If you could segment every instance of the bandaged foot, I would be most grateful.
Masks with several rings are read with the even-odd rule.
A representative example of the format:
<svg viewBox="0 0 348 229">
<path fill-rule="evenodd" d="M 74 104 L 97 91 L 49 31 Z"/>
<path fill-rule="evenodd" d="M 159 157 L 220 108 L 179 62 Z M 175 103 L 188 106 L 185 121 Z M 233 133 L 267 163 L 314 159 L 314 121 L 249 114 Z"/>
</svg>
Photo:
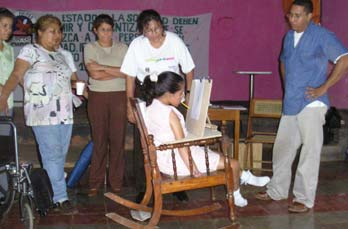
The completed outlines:
<svg viewBox="0 0 348 229">
<path fill-rule="evenodd" d="M 234 199 L 234 203 L 236 206 L 243 207 L 247 206 L 248 202 L 245 198 L 243 198 L 240 192 L 240 189 L 239 189 L 233 192 L 235 193 L 233 193 Z"/>
<path fill-rule="evenodd" d="M 249 171 L 242 171 L 241 178 L 240 176 L 241 184 L 249 184 L 254 186 L 258 186 L 260 187 L 265 186 L 268 182 L 269 184 L 270 178 L 268 176 L 264 176 L 260 177 L 255 176 Z"/>
</svg>

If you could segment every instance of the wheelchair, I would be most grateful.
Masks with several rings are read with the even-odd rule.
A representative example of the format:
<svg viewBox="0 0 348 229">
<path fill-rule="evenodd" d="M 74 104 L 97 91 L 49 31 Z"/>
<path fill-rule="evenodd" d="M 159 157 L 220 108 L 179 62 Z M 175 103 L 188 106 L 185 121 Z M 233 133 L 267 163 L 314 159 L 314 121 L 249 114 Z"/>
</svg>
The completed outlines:
<svg viewBox="0 0 348 229">
<path fill-rule="evenodd" d="M 7 163 L 2 160 L 0 164 L 0 207 L 1 221 L 3 221 L 6 215 L 10 210 L 13 204 L 16 196 L 18 199 L 20 214 L 20 221 L 24 224 L 24 228 L 30 229 L 34 228 L 34 224 L 35 216 L 34 218 L 33 208 L 34 192 L 31 180 L 30 175 L 32 168 L 32 163 L 26 163 L 28 162 L 20 163 L 19 158 L 17 136 L 17 130 L 15 125 L 13 122 L 11 117 L 6 117 L 0 116 L 0 124 L 10 125 L 13 139 L 14 151 L 14 162 L 12 157 Z M 10 152 L 9 155 L 13 154 L 13 152 Z"/>
</svg>

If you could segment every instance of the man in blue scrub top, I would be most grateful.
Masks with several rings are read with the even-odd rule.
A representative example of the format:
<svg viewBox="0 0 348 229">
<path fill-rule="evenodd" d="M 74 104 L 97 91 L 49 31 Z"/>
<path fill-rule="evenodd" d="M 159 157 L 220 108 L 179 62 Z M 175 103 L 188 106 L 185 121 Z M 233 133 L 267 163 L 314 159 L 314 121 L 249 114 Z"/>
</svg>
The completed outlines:
<svg viewBox="0 0 348 229">
<path fill-rule="evenodd" d="M 306 212 L 314 206 L 319 170 L 320 158 L 323 142 L 323 131 L 322 127 L 325 122 L 325 114 L 329 105 L 327 90 L 332 86 L 348 71 L 348 51 L 333 33 L 320 26 L 316 25 L 311 21 L 313 9 L 312 0 L 295 0 L 292 4 L 288 17 L 291 28 L 285 37 L 280 58 L 281 75 L 285 86 L 285 92 L 283 104 L 283 112 L 280 122 L 273 150 L 273 176 L 267 187 L 267 191 L 258 193 L 255 197 L 262 200 L 277 200 L 288 199 L 289 189 L 291 181 L 291 168 L 298 149 L 302 144 L 299 162 L 296 172 L 293 190 L 294 199 L 288 208 L 289 212 L 297 213 Z M 329 77 L 327 77 L 328 60 L 336 64 Z"/>
</svg>

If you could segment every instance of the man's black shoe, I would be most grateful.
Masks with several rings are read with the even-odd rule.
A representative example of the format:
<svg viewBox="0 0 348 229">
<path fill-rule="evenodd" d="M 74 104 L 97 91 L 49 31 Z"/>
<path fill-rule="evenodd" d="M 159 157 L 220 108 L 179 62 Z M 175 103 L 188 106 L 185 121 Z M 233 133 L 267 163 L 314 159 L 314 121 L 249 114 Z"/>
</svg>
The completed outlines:
<svg viewBox="0 0 348 229">
<path fill-rule="evenodd" d="M 173 193 L 173 197 L 174 196 L 180 201 L 188 201 L 189 199 L 185 191 L 179 191 L 181 192 L 177 192 Z"/>
<path fill-rule="evenodd" d="M 136 197 L 135 201 L 136 203 L 140 203 L 142 201 L 145 194 L 145 192 L 139 192 Z"/>
</svg>

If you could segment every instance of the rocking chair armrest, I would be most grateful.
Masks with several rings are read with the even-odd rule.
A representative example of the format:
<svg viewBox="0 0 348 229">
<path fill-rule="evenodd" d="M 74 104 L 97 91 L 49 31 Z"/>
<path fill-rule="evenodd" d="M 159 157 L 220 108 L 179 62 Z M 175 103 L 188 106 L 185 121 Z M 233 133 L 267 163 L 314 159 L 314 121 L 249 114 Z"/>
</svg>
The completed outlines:
<svg viewBox="0 0 348 229">
<path fill-rule="evenodd" d="M 209 128 L 205 128 L 204 135 L 202 136 L 197 136 L 190 133 L 188 133 L 188 134 L 185 138 L 173 141 L 162 143 L 165 144 L 171 144 L 184 143 L 188 142 L 195 141 L 205 140 L 213 138 L 218 138 L 222 137 L 222 133 L 220 131 Z"/>
</svg>

